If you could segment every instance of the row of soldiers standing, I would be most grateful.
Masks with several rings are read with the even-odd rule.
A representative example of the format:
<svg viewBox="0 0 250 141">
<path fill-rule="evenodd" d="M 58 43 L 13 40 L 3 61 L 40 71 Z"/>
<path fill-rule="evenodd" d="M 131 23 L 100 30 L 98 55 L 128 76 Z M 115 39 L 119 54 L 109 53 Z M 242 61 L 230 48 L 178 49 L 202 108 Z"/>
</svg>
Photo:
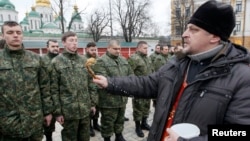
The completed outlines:
<svg viewBox="0 0 250 141">
<path fill-rule="evenodd" d="M 154 72 L 156 67 L 160 68 L 160 65 L 164 65 L 169 57 L 168 52 L 168 46 L 161 46 L 161 54 L 164 58 L 156 56 L 154 63 L 148 55 L 148 46 L 147 42 L 143 41 L 138 41 L 136 52 L 126 59 L 120 55 L 121 48 L 120 43 L 116 40 L 110 40 L 108 44 L 107 51 L 104 55 L 98 58 L 96 63 L 93 68 L 96 74 L 103 75 L 109 77 L 117 76 L 122 77 L 131 75 L 144 76 Z M 98 101 L 98 105 L 100 109 L 101 115 L 101 133 L 103 138 L 104 136 L 104 141 L 110 141 L 110 138 L 114 132 L 116 135 L 116 141 L 125 141 L 125 140 L 122 134 L 124 122 L 124 117 L 127 100 L 127 97 L 116 95 L 109 94 L 106 90 L 99 89 L 98 94 L 99 96 Z M 148 125 L 147 120 L 150 111 L 151 99 L 144 99 L 132 98 L 133 114 L 133 118 L 135 122 L 135 131 L 138 137 L 144 137 L 142 130 L 149 130 L 151 125 Z M 167 56 L 167 59 L 164 57 Z"/>
<path fill-rule="evenodd" d="M 0 101 L 1 106 L 0 110 L 2 114 L 0 121 L 0 138 L 6 140 L 18 140 L 23 139 L 40 141 L 44 132 L 48 141 L 53 139 L 51 137 L 54 130 L 55 121 L 57 121 L 63 126 L 62 135 L 62 140 L 75 140 L 88 141 L 90 138 L 90 113 L 96 115 L 94 122 L 96 129 L 100 128 L 101 134 L 105 141 L 109 141 L 114 132 L 116 135 L 116 141 L 125 141 L 122 133 L 123 129 L 125 109 L 127 101 L 127 97 L 112 95 L 102 89 L 98 89 L 92 82 L 91 78 L 84 65 L 88 58 L 78 55 L 77 50 L 78 39 L 76 33 L 72 32 L 67 32 L 62 35 L 62 44 L 64 48 L 63 52 L 59 55 L 58 42 L 55 40 L 47 40 L 48 54 L 42 57 L 32 52 L 25 50 L 22 42 L 23 36 L 21 26 L 17 23 L 13 21 L 6 21 L 2 27 L 2 32 L 4 40 L 3 49 L 0 53 L 0 59 L 1 73 L 0 77 L 2 94 Z M 136 75 L 141 76 L 151 74 L 155 69 L 151 60 L 147 55 L 148 46 L 147 42 L 143 41 L 138 42 L 136 53 L 130 56 L 128 60 L 120 55 L 121 47 L 118 40 L 109 40 L 107 48 L 107 53 L 97 58 L 97 63 L 93 66 L 93 70 L 98 74 L 110 77 L 115 76 L 123 76 Z M 133 106 L 133 116 L 136 128 L 136 134 L 140 137 L 144 136 L 142 130 L 148 130 L 151 128 L 147 123 L 150 105 L 150 99 L 138 99 L 134 98 L 132 102 Z M 101 116 L 101 127 L 97 125 L 98 117 L 98 110 L 100 110 Z M 45 124 L 40 124 L 39 119 L 43 114 Z M 27 120 L 22 119 L 26 116 Z"/>
<path fill-rule="evenodd" d="M 44 56 L 40 56 L 33 52 L 26 50 L 23 44 L 23 32 L 20 24 L 14 21 L 5 21 L 1 28 L 3 40 L 5 40 L 0 44 L 3 48 L 0 52 L 0 94 L 0 140 L 9 141 L 41 141 L 45 133 L 47 140 L 52 140 L 51 136 L 54 129 L 55 121 L 61 124 L 63 127 L 61 134 L 64 141 L 90 141 L 89 130 L 89 126 L 90 122 L 89 118 L 90 111 L 95 111 L 95 107 L 97 103 L 95 103 L 96 87 L 92 82 L 92 78 L 88 74 L 84 64 L 87 60 L 78 54 L 77 51 L 78 39 L 76 33 L 70 31 L 63 34 L 61 39 L 64 49 L 62 53 L 58 55 L 58 43 L 54 40 L 47 41 L 48 51 L 51 46 L 51 52 Z"/>
</svg>

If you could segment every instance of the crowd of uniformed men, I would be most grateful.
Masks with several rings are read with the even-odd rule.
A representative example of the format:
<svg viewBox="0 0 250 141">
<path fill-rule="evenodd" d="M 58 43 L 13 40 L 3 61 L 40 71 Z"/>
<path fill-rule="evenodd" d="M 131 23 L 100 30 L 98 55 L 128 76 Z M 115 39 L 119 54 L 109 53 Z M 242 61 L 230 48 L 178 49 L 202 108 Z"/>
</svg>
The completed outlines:
<svg viewBox="0 0 250 141">
<path fill-rule="evenodd" d="M 41 56 L 25 49 L 23 45 L 23 32 L 21 27 L 17 22 L 11 21 L 5 21 L 1 29 L 3 38 L 0 42 L 1 51 L 0 54 L 0 81 L 1 85 L 0 108 L 0 139 L 6 141 L 41 141 L 44 134 L 47 141 L 52 141 L 52 134 L 55 130 L 55 121 L 59 122 L 63 127 L 62 133 L 62 141 L 89 141 L 91 136 L 95 136 L 94 129 L 100 132 L 105 141 L 110 141 L 111 135 L 116 134 L 115 141 L 125 141 L 122 133 L 124 126 L 124 121 L 129 120 L 124 116 L 127 102 L 127 97 L 116 95 L 111 95 L 106 91 L 97 87 L 93 82 L 85 67 L 86 60 L 92 57 L 96 59 L 96 63 L 92 68 L 96 74 L 112 77 L 113 76 L 125 76 L 134 75 L 141 76 L 150 74 L 164 65 L 175 51 L 167 45 L 156 44 L 155 48 L 155 52 L 148 56 L 148 45 L 146 41 L 138 41 L 136 52 L 126 59 L 121 54 L 121 47 L 118 40 L 112 39 L 108 42 L 107 51 L 104 55 L 98 57 L 97 50 L 97 45 L 93 42 L 89 42 L 86 47 L 86 55 L 78 55 L 77 50 L 78 39 L 76 33 L 70 31 L 63 34 L 61 40 L 64 50 L 59 54 L 59 45 L 58 41 L 54 39 L 50 39 L 46 42 L 47 48 L 47 54 Z M 133 117 L 135 124 L 135 132 L 138 137 L 144 137 L 142 130 L 149 130 L 150 126 L 147 122 L 150 106 L 151 99 L 143 99 L 133 98 L 132 102 L 133 108 Z M 100 115 L 100 121 L 101 125 L 97 124 Z"/>
</svg>

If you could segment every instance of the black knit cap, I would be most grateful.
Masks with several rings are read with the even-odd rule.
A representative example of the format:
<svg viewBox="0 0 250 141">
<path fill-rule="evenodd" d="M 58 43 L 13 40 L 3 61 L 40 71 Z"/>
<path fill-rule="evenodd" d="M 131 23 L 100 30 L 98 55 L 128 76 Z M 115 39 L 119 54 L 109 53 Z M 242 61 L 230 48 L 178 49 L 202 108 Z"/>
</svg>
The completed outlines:
<svg viewBox="0 0 250 141">
<path fill-rule="evenodd" d="M 227 41 L 231 34 L 235 26 L 235 15 L 233 9 L 231 5 L 220 2 L 218 2 L 214 0 L 209 0 L 200 6 L 192 16 L 189 22 L 203 29 L 212 34 L 219 36 L 222 40 Z"/>
</svg>

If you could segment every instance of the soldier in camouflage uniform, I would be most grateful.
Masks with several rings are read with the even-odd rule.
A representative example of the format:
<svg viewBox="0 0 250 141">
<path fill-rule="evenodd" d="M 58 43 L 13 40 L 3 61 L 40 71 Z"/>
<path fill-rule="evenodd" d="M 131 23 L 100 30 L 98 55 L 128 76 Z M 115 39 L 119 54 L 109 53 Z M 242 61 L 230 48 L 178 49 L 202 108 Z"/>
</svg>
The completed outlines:
<svg viewBox="0 0 250 141">
<path fill-rule="evenodd" d="M 96 106 L 96 111 L 94 115 L 93 112 L 91 112 L 90 117 L 90 136 L 95 136 L 95 134 L 94 129 L 98 131 L 100 131 L 100 126 L 98 124 L 99 112 L 99 108 L 96 102 L 95 104 Z M 88 59 L 92 57 L 95 58 L 97 58 L 97 48 L 95 43 L 93 42 L 89 42 L 86 47 L 86 54 L 84 56 Z M 92 97 L 95 99 L 92 101 L 96 101 L 97 103 L 98 98 L 98 95 L 95 96 L 97 97 Z M 93 127 L 92 124 L 92 120 L 93 122 Z"/>
<path fill-rule="evenodd" d="M 92 58 L 97 58 L 97 50 L 96 43 L 92 42 L 89 42 L 86 46 L 86 51 L 85 49 L 86 53 L 84 56 L 87 58 L 94 57 Z"/>
<path fill-rule="evenodd" d="M 155 58 L 159 55 L 160 55 L 160 47 L 161 45 L 160 44 L 156 44 L 154 53 L 153 53 L 149 56 L 151 60 L 152 64 L 153 63 L 155 62 Z M 152 99 L 153 103 L 154 108 L 156 103 L 155 99 Z"/>
<path fill-rule="evenodd" d="M 41 141 L 43 138 L 43 122 L 49 126 L 52 118 L 53 107 L 53 103 L 49 90 L 49 78 L 45 70 L 44 65 L 39 55 L 27 50 L 25 50 L 22 44 L 23 34 L 21 26 L 17 22 L 13 21 L 6 21 L 2 26 L 2 34 L 3 38 L 6 42 L 4 49 L 0 51 L 0 114 L 0 141 L 20 141 L 24 140 L 31 141 Z"/>
<path fill-rule="evenodd" d="M 77 53 L 77 43 L 78 45 L 77 35 L 73 32 L 70 31 L 63 34 L 62 39 L 62 43 L 64 47 L 64 51 L 59 55 L 55 57 L 52 61 L 52 68 L 53 66 L 51 77 L 51 92 L 54 96 L 55 113 L 56 119 L 64 128 L 61 133 L 63 141 L 90 141 L 89 128 L 89 115 L 91 108 L 95 111 L 94 105 L 91 101 L 90 95 L 95 93 L 93 87 L 90 87 L 92 81 L 86 70 L 84 66 L 86 60 Z"/>
<path fill-rule="evenodd" d="M 120 96 L 107 93 L 107 91 L 100 88 L 98 92 L 99 96 L 99 104 L 101 115 L 101 132 L 102 136 L 104 139 L 104 141 L 110 141 L 110 138 L 114 132 L 116 134 L 116 138 L 115 141 L 126 141 L 123 137 L 122 133 L 124 126 L 124 117 L 127 100 L 127 97 Z M 133 74 L 133 72 L 130 67 L 126 59 L 121 56 L 120 57 L 121 46 L 120 48 L 120 43 L 116 40 L 110 40 L 108 44 L 107 53 L 97 59 L 97 63 L 94 66 L 94 70 L 97 74 L 101 74 L 105 76 L 127 76 Z"/>
<path fill-rule="evenodd" d="M 169 47 L 166 45 L 162 45 L 160 48 L 161 53 L 156 57 L 154 63 L 153 61 L 155 71 L 156 71 L 162 66 L 165 64 L 166 64 L 166 63 L 171 56 L 169 53 Z"/>
<path fill-rule="evenodd" d="M 137 45 L 137 51 L 128 58 L 128 62 L 133 70 L 135 75 L 140 76 L 144 76 L 149 74 L 153 72 L 154 71 L 151 60 L 147 55 L 148 46 L 147 42 L 143 41 L 139 41 Z M 142 99 L 134 98 L 132 99 L 133 111 L 133 115 L 136 127 L 135 131 L 139 137 L 144 137 L 144 132 L 143 134 L 142 129 L 149 130 L 150 128 L 151 127 L 147 124 L 147 120 L 150 110 L 150 99 Z"/>
<path fill-rule="evenodd" d="M 149 56 L 151 60 L 151 62 L 155 62 L 154 61 L 157 55 L 158 56 L 160 53 L 160 44 L 156 44 L 155 49 L 155 51 Z"/>
<path fill-rule="evenodd" d="M 155 59 L 153 63 L 154 69 L 156 71 L 167 62 L 170 57 L 171 59 L 171 54 L 169 54 L 169 47 L 166 45 L 161 45 L 160 48 L 160 53 L 159 55 L 155 57 Z M 153 99 L 153 106 L 156 107 L 156 101 L 157 100 Z"/>
<path fill-rule="evenodd" d="M 52 71 L 51 60 L 59 54 L 59 45 L 57 41 L 58 40 L 50 39 L 49 39 L 46 44 L 47 44 L 47 54 L 42 57 L 42 59 L 46 67 L 45 66 L 47 73 L 49 74 L 49 78 L 50 76 Z M 45 125 L 44 126 L 44 134 L 46 137 L 46 141 L 52 141 L 52 134 L 55 130 L 55 124 L 56 120 L 54 116 L 53 117 L 51 123 L 49 126 Z"/>
</svg>

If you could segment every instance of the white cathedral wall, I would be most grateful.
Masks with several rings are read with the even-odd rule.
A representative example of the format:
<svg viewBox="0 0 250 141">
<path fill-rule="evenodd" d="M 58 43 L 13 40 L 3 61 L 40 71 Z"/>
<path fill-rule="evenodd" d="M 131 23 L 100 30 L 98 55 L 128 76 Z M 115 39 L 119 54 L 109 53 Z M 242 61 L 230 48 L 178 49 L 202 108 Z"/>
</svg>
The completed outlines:
<svg viewBox="0 0 250 141">
<path fill-rule="evenodd" d="M 11 10 L 1 10 L 1 12 L 0 17 L 3 18 L 3 21 L 9 21 L 9 20 L 18 22 L 18 12 Z"/>
<path fill-rule="evenodd" d="M 59 29 L 42 29 L 44 33 L 58 34 L 62 33 L 61 32 L 61 30 Z"/>
<path fill-rule="evenodd" d="M 49 22 L 53 22 L 54 21 L 52 9 L 49 7 L 44 7 L 38 6 L 40 7 L 36 7 L 36 13 L 37 11 L 40 15 L 40 17 L 42 13 L 42 21 L 45 23 Z"/>
<path fill-rule="evenodd" d="M 40 29 L 41 23 L 41 22 L 40 18 L 33 17 L 29 17 L 28 22 L 29 20 L 29 29 L 31 30 L 35 30 Z"/>
</svg>

